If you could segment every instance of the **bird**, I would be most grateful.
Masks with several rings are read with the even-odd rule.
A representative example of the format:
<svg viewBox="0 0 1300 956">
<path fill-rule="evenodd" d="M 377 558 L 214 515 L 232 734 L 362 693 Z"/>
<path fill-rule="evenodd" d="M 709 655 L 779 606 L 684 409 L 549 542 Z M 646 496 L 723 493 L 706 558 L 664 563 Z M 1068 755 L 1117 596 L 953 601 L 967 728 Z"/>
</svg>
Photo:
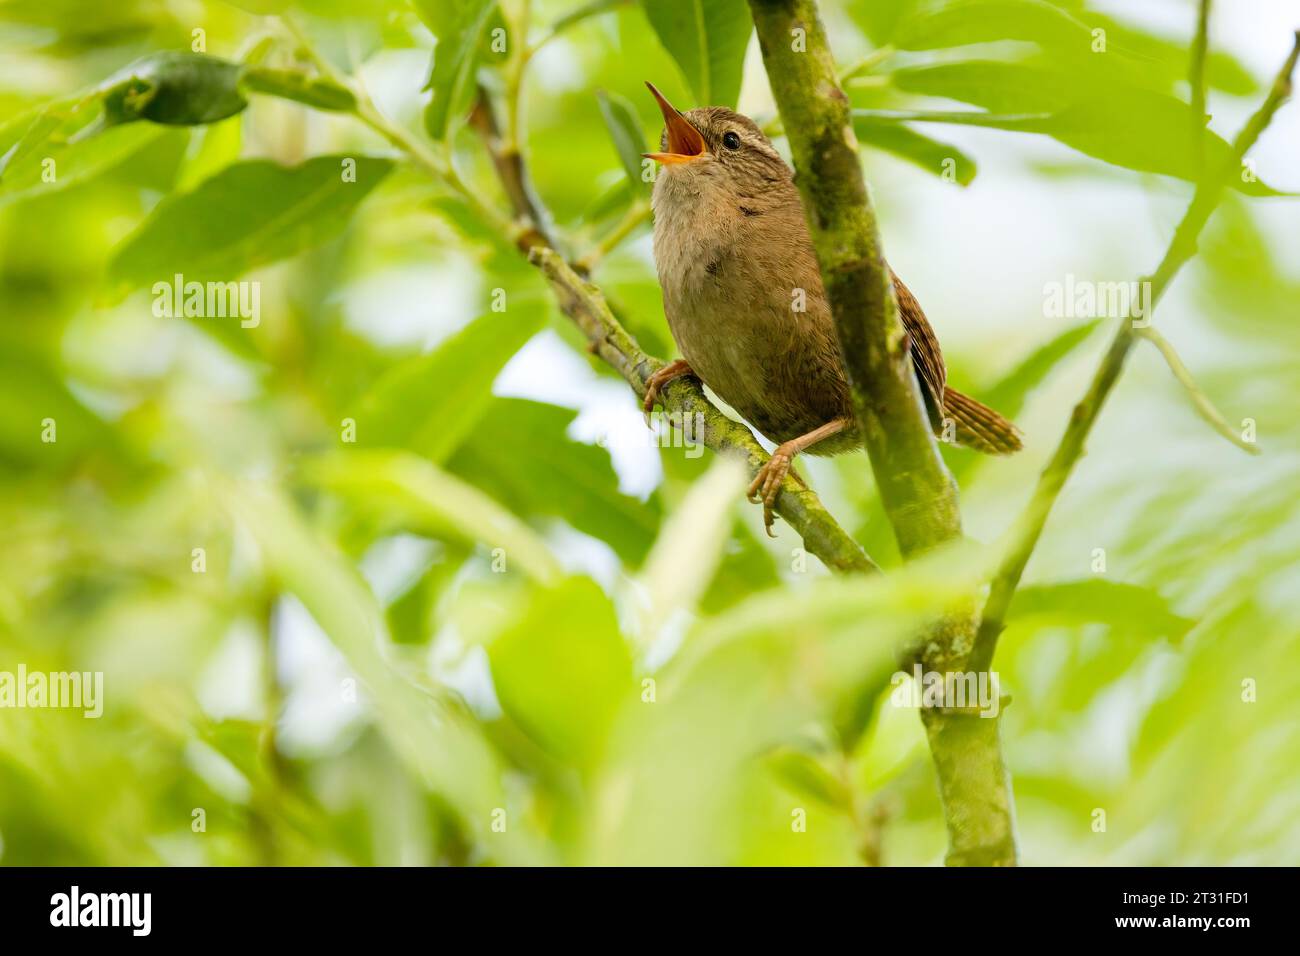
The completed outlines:
<svg viewBox="0 0 1300 956">
<path fill-rule="evenodd" d="M 764 504 L 764 528 L 771 536 L 776 498 L 797 454 L 834 455 L 862 447 L 845 368 L 793 171 L 753 119 L 718 105 L 679 112 L 652 83 L 646 82 L 665 119 L 658 152 L 642 154 L 659 164 L 652 191 L 653 251 L 668 325 L 681 356 L 648 376 L 643 404 L 650 415 L 666 384 L 687 374 L 697 378 L 777 447 L 748 487 L 747 498 Z M 943 352 L 918 300 L 890 267 L 892 282 L 915 371 L 932 425 L 941 438 L 987 454 L 1007 455 L 1022 449 L 1021 433 L 1011 421 L 973 398 L 947 386 Z"/>
</svg>

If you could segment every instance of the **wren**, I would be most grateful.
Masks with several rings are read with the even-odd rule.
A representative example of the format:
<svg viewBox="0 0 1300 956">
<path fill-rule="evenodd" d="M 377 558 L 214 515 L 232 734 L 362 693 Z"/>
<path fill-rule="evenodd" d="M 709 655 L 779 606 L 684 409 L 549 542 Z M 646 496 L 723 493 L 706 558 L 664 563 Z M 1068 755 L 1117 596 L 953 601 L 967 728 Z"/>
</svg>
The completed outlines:
<svg viewBox="0 0 1300 956">
<path fill-rule="evenodd" d="M 659 152 L 644 154 L 661 164 L 652 193 L 654 253 L 668 325 L 683 358 L 666 365 L 648 378 L 644 404 L 649 413 L 667 381 L 693 374 L 778 447 L 747 489 L 750 500 L 763 502 L 765 525 L 770 535 L 774 506 L 794 457 L 801 452 L 829 456 L 862 446 L 834 325 L 792 170 L 753 120 L 724 107 L 696 108 L 682 114 L 648 83 L 666 122 Z M 989 454 L 1010 454 L 1023 447 L 1017 427 L 997 412 L 946 385 L 946 370 L 939 344 L 917 300 L 891 269 L 892 282 L 922 394 L 935 432 L 961 445 Z"/>
</svg>

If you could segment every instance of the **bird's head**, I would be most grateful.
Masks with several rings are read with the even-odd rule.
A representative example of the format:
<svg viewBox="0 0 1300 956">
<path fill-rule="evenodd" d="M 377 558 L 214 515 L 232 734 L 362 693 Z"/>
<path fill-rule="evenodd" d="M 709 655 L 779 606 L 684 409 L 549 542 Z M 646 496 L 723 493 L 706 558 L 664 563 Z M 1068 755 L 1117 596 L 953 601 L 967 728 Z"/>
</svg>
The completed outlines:
<svg viewBox="0 0 1300 956">
<path fill-rule="evenodd" d="M 740 197 L 760 196 L 780 183 L 789 183 L 792 177 L 790 169 L 770 141 L 750 118 L 724 107 L 704 107 L 680 112 L 651 84 L 646 83 L 659 106 L 665 122 L 659 152 L 642 154 L 661 165 L 659 179 L 689 187 L 694 192 L 710 189 L 724 189 Z"/>
</svg>

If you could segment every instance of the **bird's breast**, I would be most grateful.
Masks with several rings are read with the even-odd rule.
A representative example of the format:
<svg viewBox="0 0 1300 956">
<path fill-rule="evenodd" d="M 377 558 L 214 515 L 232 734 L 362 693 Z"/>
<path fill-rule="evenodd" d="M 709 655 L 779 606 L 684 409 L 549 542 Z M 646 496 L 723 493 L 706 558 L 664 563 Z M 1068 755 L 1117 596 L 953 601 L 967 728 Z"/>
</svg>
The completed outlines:
<svg viewBox="0 0 1300 956">
<path fill-rule="evenodd" d="M 820 277 L 802 221 L 743 212 L 732 204 L 727 208 L 698 195 L 690 202 L 672 201 L 656 187 L 654 249 L 669 326 L 680 350 L 698 376 L 718 395 L 772 440 L 781 441 L 802 435 L 841 413 L 847 396 Z"/>
</svg>

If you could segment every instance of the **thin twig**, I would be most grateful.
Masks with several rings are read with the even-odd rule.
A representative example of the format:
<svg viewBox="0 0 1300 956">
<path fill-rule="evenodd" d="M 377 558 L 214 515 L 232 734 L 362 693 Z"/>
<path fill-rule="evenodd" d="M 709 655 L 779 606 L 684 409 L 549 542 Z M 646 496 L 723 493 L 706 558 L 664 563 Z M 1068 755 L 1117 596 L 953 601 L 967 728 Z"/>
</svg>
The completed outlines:
<svg viewBox="0 0 1300 956">
<path fill-rule="evenodd" d="M 1116 383 L 1137 334 L 1130 317 L 1123 322 L 1084 396 L 1075 408 L 1060 443 L 1043 472 L 1029 502 L 1011 532 L 1003 560 L 993 578 L 969 667 L 985 670 L 991 663 L 1008 607 L 1053 506 L 1083 452 L 1088 437 L 1104 403 Z M 1242 128 L 1223 167 L 1201 181 L 1161 263 L 1149 280 L 1153 308 L 1184 264 L 1196 253 L 1199 235 L 1216 207 L 1230 178 L 1240 174 L 1242 160 L 1292 91 L 1292 74 L 1300 54 L 1300 32 L 1296 33 L 1290 53 L 1263 103 Z"/>
<path fill-rule="evenodd" d="M 1184 387 L 1201 417 L 1221 435 L 1233 444 L 1250 454 L 1259 455 L 1261 451 L 1257 444 L 1248 442 L 1230 425 L 1195 381 L 1190 371 L 1166 337 L 1153 327 L 1144 325 L 1136 330 L 1137 334 L 1150 342 L 1160 351 L 1172 373 Z"/>
<path fill-rule="evenodd" d="M 1198 171 L 1204 174 L 1204 128 L 1206 121 L 1207 92 L 1206 87 L 1206 65 L 1208 49 L 1208 31 L 1211 0 L 1199 0 L 1197 25 L 1190 56 L 1189 71 L 1189 81 L 1191 93 L 1192 141 Z"/>
</svg>

